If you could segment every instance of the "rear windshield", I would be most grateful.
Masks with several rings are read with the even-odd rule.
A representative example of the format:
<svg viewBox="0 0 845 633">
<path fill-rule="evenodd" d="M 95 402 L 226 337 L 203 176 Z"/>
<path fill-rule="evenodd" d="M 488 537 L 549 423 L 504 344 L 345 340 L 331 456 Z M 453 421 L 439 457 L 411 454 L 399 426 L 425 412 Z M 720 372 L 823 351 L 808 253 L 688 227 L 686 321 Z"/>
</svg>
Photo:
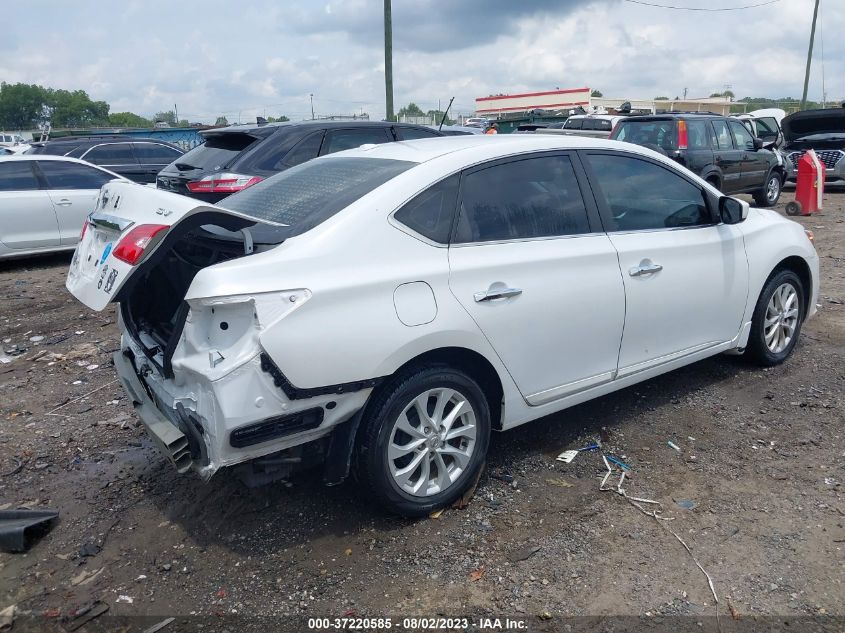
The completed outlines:
<svg viewBox="0 0 845 633">
<path fill-rule="evenodd" d="M 300 234 L 320 224 L 344 208 L 399 174 L 412 167 L 417 163 L 406 161 L 372 158 L 337 157 L 310 161 L 275 175 L 225 199 L 219 204 L 231 210 L 241 212 L 254 218 L 289 225 L 292 229 L 292 235 Z"/>
<path fill-rule="evenodd" d="M 642 121 L 634 121 L 628 120 L 620 122 L 613 136 L 615 140 L 624 141 L 652 148 L 661 148 L 665 150 L 677 150 L 674 120 Z"/>
<path fill-rule="evenodd" d="M 242 133 L 209 134 L 206 141 L 178 158 L 176 167 L 183 166 L 206 170 L 215 170 L 227 167 L 240 153 L 260 140 L 253 136 Z"/>
</svg>

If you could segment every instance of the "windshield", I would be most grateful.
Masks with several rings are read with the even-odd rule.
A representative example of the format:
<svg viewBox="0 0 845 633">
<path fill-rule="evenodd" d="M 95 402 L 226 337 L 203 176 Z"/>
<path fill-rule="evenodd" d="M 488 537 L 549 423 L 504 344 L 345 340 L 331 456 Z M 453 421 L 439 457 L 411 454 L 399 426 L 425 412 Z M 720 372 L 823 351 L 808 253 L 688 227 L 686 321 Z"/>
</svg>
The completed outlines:
<svg viewBox="0 0 845 633">
<path fill-rule="evenodd" d="M 217 170 L 226 167 L 243 151 L 258 141 L 256 137 L 243 133 L 210 134 L 204 143 L 198 146 L 176 159 L 175 164 L 176 168 L 180 170 L 190 169 Z"/>
<path fill-rule="evenodd" d="M 677 149 L 675 141 L 675 125 L 673 120 L 632 121 L 628 120 L 619 123 L 613 135 L 614 140 L 624 141 L 650 147 L 657 147 L 667 150 Z"/>
<path fill-rule="evenodd" d="M 225 199 L 220 206 L 255 218 L 291 226 L 293 236 L 302 233 L 318 225 L 373 190 L 416 164 L 408 161 L 355 157 L 331 157 L 307 162 L 275 175 Z"/>
</svg>

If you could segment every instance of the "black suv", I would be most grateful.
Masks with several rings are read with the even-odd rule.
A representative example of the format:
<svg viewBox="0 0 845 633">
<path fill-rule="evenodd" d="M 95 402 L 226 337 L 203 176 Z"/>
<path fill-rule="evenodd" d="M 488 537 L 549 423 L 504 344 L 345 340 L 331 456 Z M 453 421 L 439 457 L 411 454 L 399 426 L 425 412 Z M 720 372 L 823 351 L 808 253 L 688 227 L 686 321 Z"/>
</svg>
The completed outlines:
<svg viewBox="0 0 845 633">
<path fill-rule="evenodd" d="M 81 159 L 109 170 L 139 183 L 154 183 L 160 170 L 184 154 L 183 150 L 177 146 L 157 139 L 122 135 L 96 135 L 79 137 L 66 137 L 44 142 L 33 143 L 31 148 L 24 153 L 29 154 L 43 154 L 67 156 Z"/>
<path fill-rule="evenodd" d="M 739 120 L 712 113 L 668 113 L 631 117 L 620 121 L 611 134 L 610 139 L 633 143 L 647 147 L 674 159 L 727 194 L 751 193 L 757 205 L 766 207 L 776 205 L 786 176 L 786 170 L 782 160 L 773 152 L 763 148 L 763 143 Z"/>
<path fill-rule="evenodd" d="M 370 144 L 443 136 L 447 133 L 419 125 L 384 122 L 305 121 L 231 126 L 201 132 L 205 142 L 191 150 L 161 171 L 157 179 L 157 187 L 213 203 L 279 172 L 319 156 Z"/>
</svg>

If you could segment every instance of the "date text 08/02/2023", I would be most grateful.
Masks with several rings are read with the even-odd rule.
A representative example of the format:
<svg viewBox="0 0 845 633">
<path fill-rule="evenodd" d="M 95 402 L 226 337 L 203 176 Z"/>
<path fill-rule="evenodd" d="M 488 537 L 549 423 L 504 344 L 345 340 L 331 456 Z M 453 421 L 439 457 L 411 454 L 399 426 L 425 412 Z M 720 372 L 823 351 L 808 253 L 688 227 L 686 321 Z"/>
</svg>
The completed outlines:
<svg viewBox="0 0 845 633">
<path fill-rule="evenodd" d="M 518 631 L 528 630 L 528 623 L 526 619 L 520 618 L 503 618 L 489 617 L 475 618 L 459 617 L 455 618 L 441 617 L 409 617 L 398 619 L 387 617 L 364 618 L 358 617 L 343 617 L 341 618 L 309 618 L 307 624 L 309 630 L 373 631 L 386 630 L 409 631 L 463 630 L 470 629 L 480 632 L 509 630 Z"/>
</svg>

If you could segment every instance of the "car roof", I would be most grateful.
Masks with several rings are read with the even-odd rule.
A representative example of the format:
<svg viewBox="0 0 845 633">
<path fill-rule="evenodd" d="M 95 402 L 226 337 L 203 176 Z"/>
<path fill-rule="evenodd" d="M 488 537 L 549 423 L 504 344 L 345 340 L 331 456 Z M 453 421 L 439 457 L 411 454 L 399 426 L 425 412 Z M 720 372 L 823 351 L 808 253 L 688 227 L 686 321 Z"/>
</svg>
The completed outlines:
<svg viewBox="0 0 845 633">
<path fill-rule="evenodd" d="M 113 175 L 116 178 L 126 180 L 124 177 L 100 166 L 93 164 L 81 159 L 66 156 L 43 154 L 16 154 L 12 155 L 0 156 L 0 162 L 31 161 L 36 161 L 43 162 L 47 161 L 54 162 L 67 162 L 79 164 L 95 168 Z"/>
<path fill-rule="evenodd" d="M 324 160 L 339 157 L 368 157 L 408 161 L 418 163 L 424 163 L 449 154 L 475 154 L 479 160 L 488 160 L 526 152 L 552 150 L 597 149 L 610 149 L 623 150 L 650 156 L 661 156 L 656 152 L 628 143 L 603 139 L 569 135 L 500 134 L 502 135 L 464 135 L 396 142 L 364 146 L 328 155 L 316 160 Z"/>
<path fill-rule="evenodd" d="M 245 133 L 276 128 L 317 127 L 329 129 L 338 128 L 363 127 L 427 127 L 423 125 L 385 121 L 337 120 L 317 120 L 312 120 L 279 122 L 260 124 L 254 123 L 250 124 L 232 125 L 226 127 L 203 130 L 202 135 L 240 132 Z"/>
<path fill-rule="evenodd" d="M 179 147 L 167 141 L 160 139 L 148 137 L 138 137 L 130 135 L 105 135 L 102 137 L 92 136 L 63 137 L 51 140 L 35 142 L 31 145 L 42 146 L 49 144 L 52 145 L 70 145 L 79 146 L 87 144 L 95 145 L 104 144 L 113 144 L 131 142 L 151 142 L 158 143 L 172 147 L 178 148 Z"/>
</svg>

